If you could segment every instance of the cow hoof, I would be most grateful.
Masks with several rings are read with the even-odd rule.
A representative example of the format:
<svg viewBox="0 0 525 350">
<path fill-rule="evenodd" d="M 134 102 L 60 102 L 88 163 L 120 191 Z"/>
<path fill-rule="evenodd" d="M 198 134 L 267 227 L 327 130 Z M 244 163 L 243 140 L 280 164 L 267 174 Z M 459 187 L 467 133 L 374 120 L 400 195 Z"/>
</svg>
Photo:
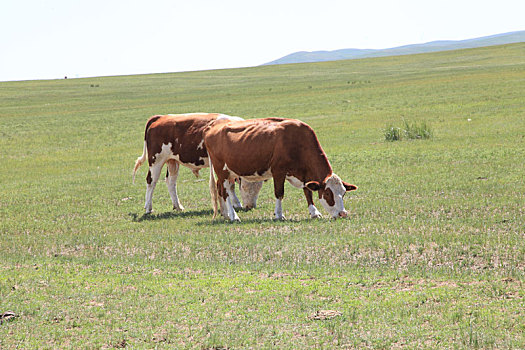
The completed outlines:
<svg viewBox="0 0 525 350">
<path fill-rule="evenodd" d="M 308 208 L 310 215 L 312 219 L 321 218 L 322 218 L 322 215 L 312 203 Z"/>
<path fill-rule="evenodd" d="M 173 209 L 174 210 L 179 211 L 183 211 L 186 209 L 181 205 L 178 207 L 174 206 Z"/>
<path fill-rule="evenodd" d="M 230 219 L 230 222 L 233 223 L 240 223 L 241 221 L 239 217 L 237 216 L 232 219 Z"/>
<path fill-rule="evenodd" d="M 274 221 L 284 221 L 286 220 L 285 216 L 282 216 L 278 217 L 274 217 Z"/>
</svg>

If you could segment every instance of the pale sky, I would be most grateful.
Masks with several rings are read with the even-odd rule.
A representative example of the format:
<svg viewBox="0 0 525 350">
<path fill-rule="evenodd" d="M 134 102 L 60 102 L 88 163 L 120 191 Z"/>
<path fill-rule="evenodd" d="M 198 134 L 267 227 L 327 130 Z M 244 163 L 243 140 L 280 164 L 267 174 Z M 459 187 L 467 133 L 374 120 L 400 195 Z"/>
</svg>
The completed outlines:
<svg viewBox="0 0 525 350">
<path fill-rule="evenodd" d="M 232 0 L 0 0 L 0 81 L 69 78 L 187 71 L 254 66 L 268 62 L 297 51 L 331 50 L 348 48 L 377 49 L 440 40 L 460 40 L 520 30 L 525 30 L 525 0 L 346 0 L 266 0 L 262 1 Z"/>
</svg>

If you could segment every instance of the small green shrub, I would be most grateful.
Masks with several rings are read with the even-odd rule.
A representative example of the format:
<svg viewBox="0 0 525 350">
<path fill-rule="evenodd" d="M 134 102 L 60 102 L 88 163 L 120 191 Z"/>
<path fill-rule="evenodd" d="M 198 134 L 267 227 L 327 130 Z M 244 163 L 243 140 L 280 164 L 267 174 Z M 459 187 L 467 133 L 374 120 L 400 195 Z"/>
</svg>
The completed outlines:
<svg viewBox="0 0 525 350">
<path fill-rule="evenodd" d="M 392 125 L 388 125 L 390 126 L 387 126 L 384 132 L 385 140 L 391 142 L 401 140 L 402 136 L 402 132 L 401 129 Z"/>
<path fill-rule="evenodd" d="M 430 139 L 433 133 L 430 127 L 427 123 L 423 122 L 419 124 L 414 121 L 412 124 L 405 120 L 404 121 L 404 130 L 405 136 L 409 139 Z"/>
<path fill-rule="evenodd" d="M 395 126 L 391 124 L 386 126 L 384 130 L 385 141 L 398 141 L 404 138 L 411 139 L 429 139 L 433 137 L 433 132 L 431 128 L 428 124 L 424 122 L 420 123 L 415 122 L 411 123 L 403 119 L 404 124 L 402 128 Z"/>
</svg>

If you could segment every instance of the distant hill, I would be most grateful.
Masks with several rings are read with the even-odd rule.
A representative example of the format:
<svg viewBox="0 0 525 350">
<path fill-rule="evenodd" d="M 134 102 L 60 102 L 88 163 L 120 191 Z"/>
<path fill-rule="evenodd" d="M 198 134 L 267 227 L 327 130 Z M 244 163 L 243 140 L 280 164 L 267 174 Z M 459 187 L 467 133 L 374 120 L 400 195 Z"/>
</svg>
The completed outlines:
<svg viewBox="0 0 525 350">
<path fill-rule="evenodd" d="M 330 61 L 363 58 L 403 55 L 442 51 L 490 46 L 508 44 L 512 43 L 525 42 L 525 30 L 477 38 L 457 41 L 436 41 L 420 44 L 416 44 L 384 49 L 343 49 L 331 51 L 316 51 L 310 52 L 304 51 L 296 52 L 273 61 L 263 64 L 268 65 Z"/>
</svg>

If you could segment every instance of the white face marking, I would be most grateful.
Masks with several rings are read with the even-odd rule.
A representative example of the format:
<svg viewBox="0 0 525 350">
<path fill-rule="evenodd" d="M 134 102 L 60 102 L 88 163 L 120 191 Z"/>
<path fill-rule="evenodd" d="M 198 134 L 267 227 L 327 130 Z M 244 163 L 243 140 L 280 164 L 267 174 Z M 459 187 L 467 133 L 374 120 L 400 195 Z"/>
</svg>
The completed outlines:
<svg viewBox="0 0 525 350">
<path fill-rule="evenodd" d="M 293 176 L 286 176 L 286 180 L 293 186 L 297 188 L 304 188 L 304 183 L 297 178 Z"/>
<path fill-rule="evenodd" d="M 323 197 L 320 198 L 320 201 L 323 206 L 329 213 L 333 218 L 339 217 L 339 213 L 346 212 L 344 207 L 343 196 L 345 194 L 346 190 L 342 183 L 341 179 L 335 174 L 333 174 L 326 180 L 325 189 L 331 189 L 334 199 L 335 204 L 331 207 Z"/>
<path fill-rule="evenodd" d="M 252 182 L 245 180 L 241 180 L 240 191 L 241 196 L 243 204 L 245 208 L 255 208 L 259 192 L 262 187 L 262 182 Z"/>
<path fill-rule="evenodd" d="M 245 208 L 255 208 L 259 192 L 262 187 L 262 180 L 259 180 L 259 176 L 254 176 L 254 178 L 250 177 L 241 177 L 241 182 L 240 191 L 242 200 Z M 223 169 L 224 170 L 230 173 L 229 179 L 235 179 L 240 177 L 229 168 L 225 162 Z M 271 172 L 267 170 L 268 174 L 262 174 L 265 175 L 269 175 L 265 179 L 271 178 Z M 233 197 L 235 194 L 233 191 Z"/>
<path fill-rule="evenodd" d="M 203 149 L 204 140 L 203 140 L 198 144 L 197 149 Z"/>
</svg>

